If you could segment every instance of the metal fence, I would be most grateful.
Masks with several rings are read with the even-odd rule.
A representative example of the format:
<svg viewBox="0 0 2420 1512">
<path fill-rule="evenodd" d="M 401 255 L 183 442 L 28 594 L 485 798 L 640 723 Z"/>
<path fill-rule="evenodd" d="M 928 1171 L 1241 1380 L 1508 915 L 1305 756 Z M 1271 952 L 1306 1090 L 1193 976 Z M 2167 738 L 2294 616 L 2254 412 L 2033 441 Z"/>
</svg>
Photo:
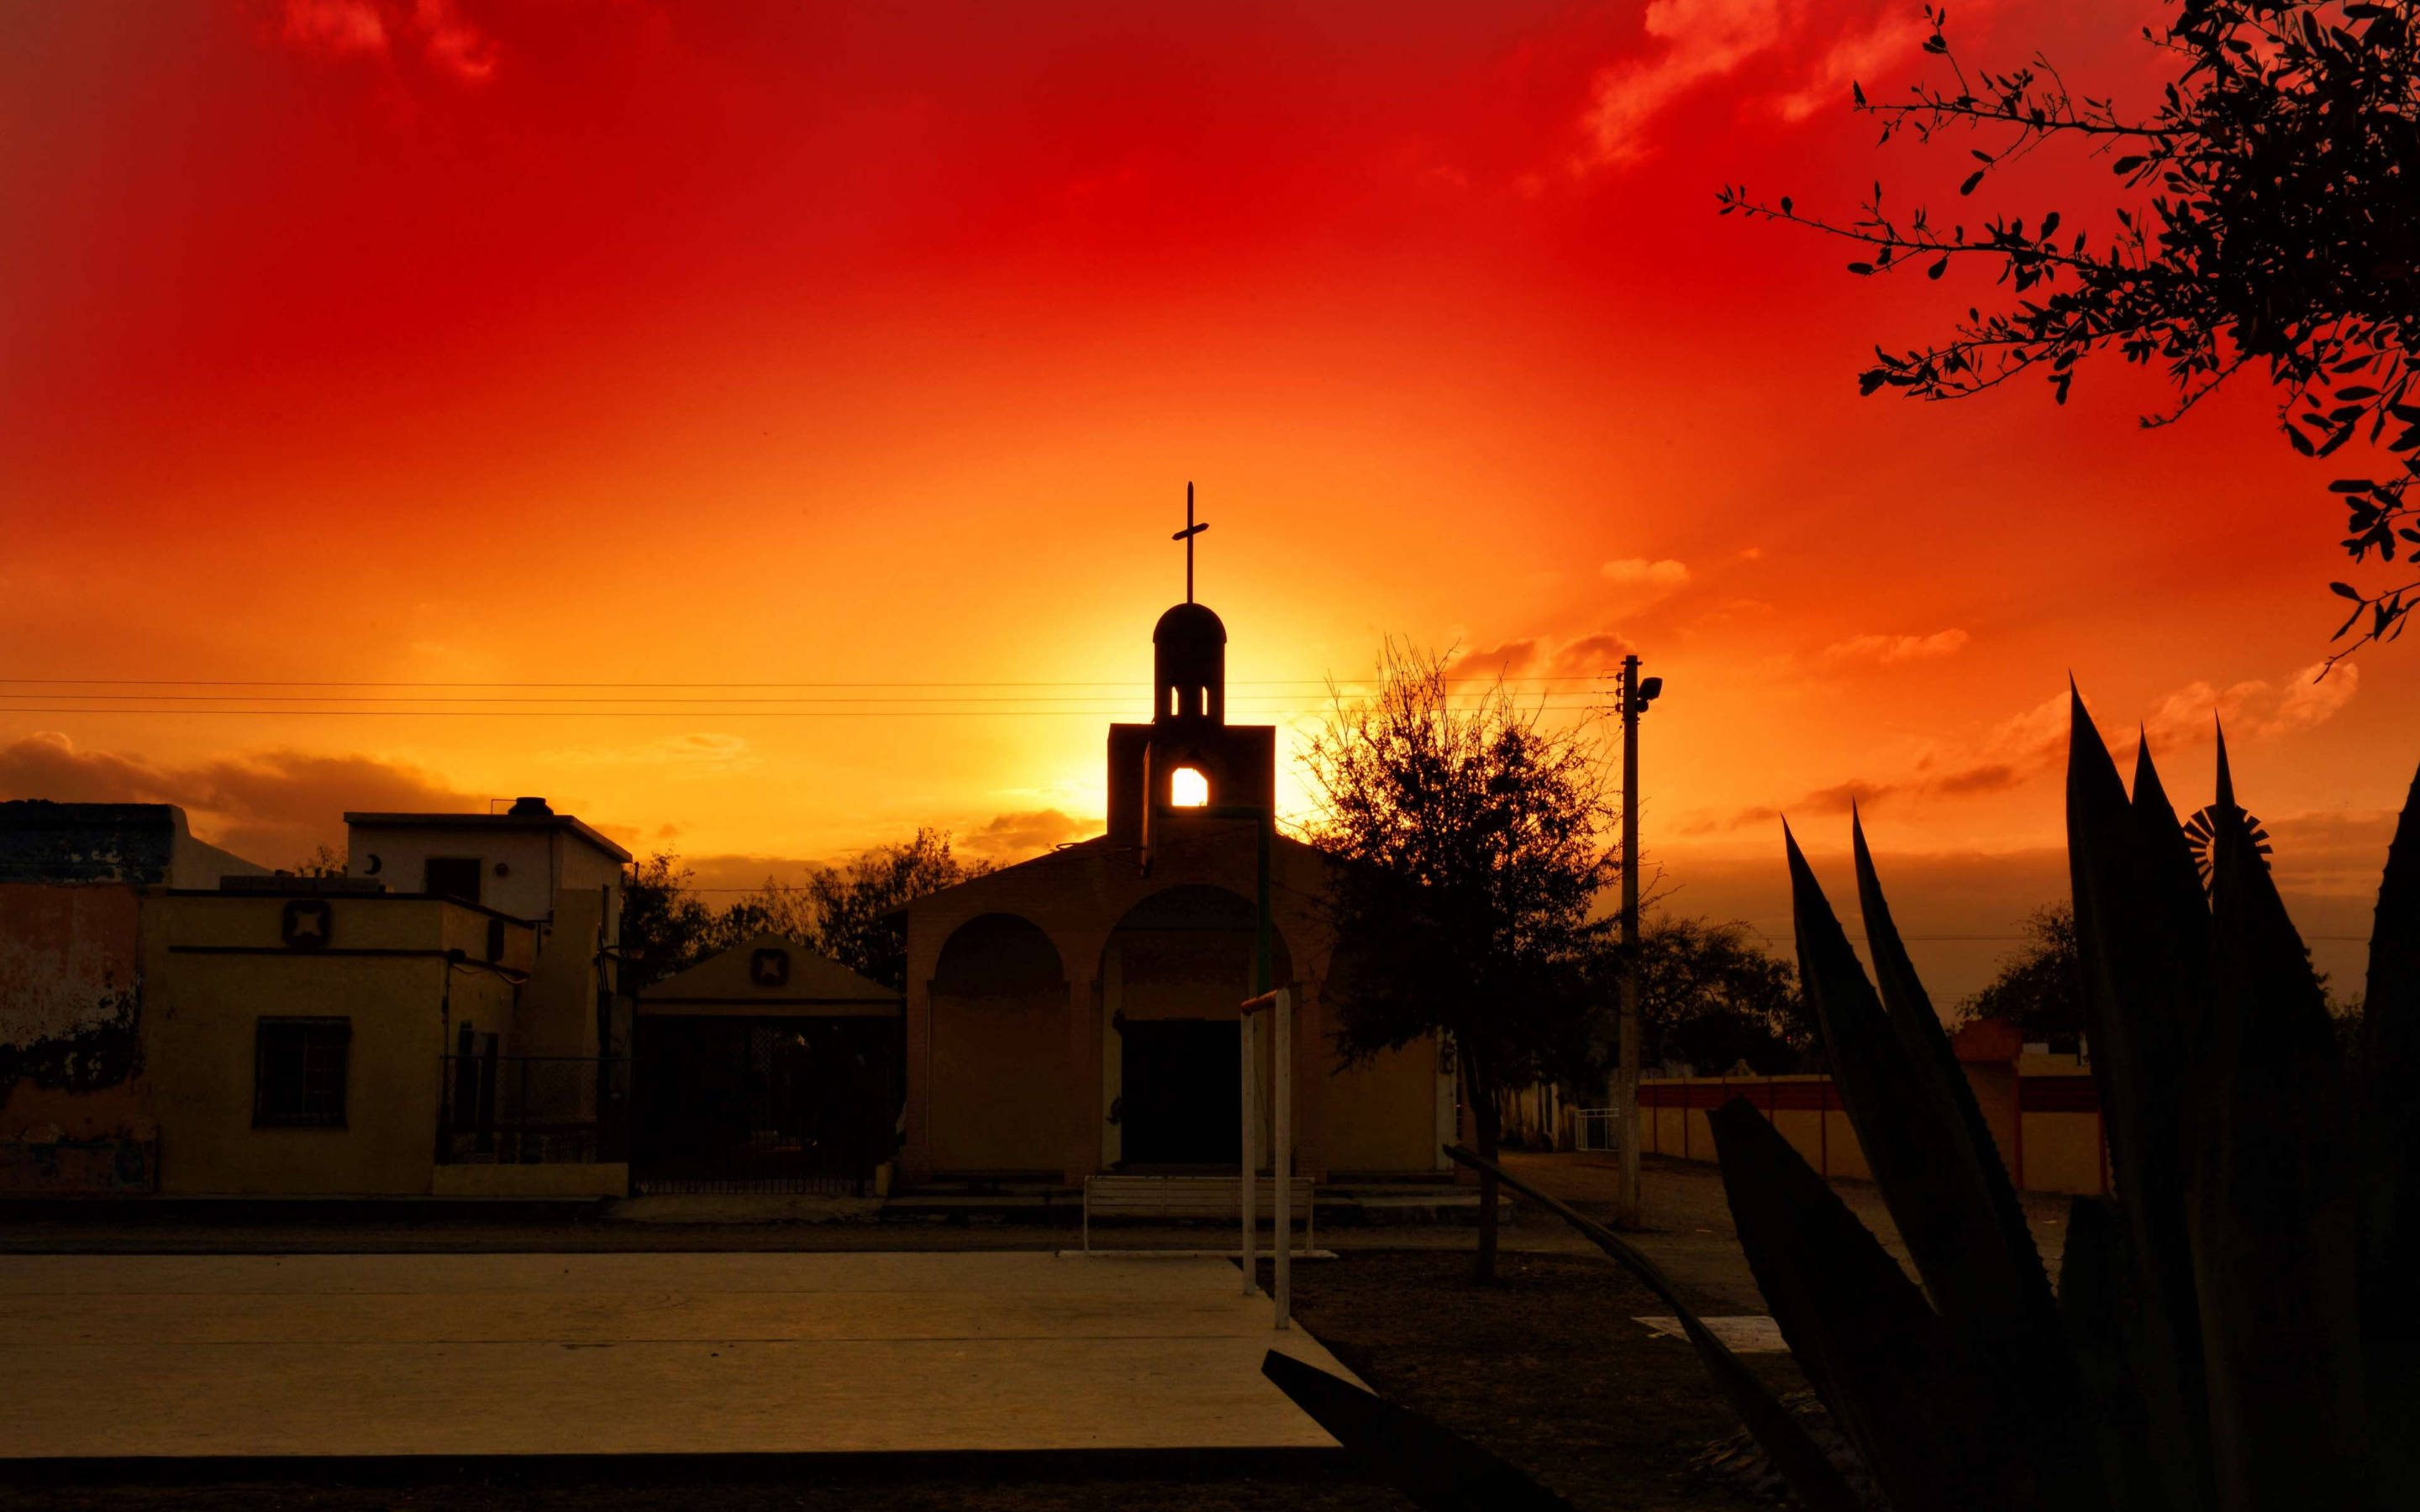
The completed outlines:
<svg viewBox="0 0 2420 1512">
<path fill-rule="evenodd" d="M 476 1055 L 442 1057 L 437 1158 L 441 1164 L 559 1164 L 627 1159 L 628 1063 L 608 1057 L 502 1056 L 490 1051 Z"/>
</svg>

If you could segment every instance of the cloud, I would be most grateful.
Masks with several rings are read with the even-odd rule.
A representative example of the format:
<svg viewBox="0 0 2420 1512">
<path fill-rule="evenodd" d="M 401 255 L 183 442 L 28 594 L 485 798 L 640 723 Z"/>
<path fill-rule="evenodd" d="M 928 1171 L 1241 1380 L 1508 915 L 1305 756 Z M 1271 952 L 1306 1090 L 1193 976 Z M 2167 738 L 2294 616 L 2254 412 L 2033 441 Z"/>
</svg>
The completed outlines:
<svg viewBox="0 0 2420 1512">
<path fill-rule="evenodd" d="M 1928 32 L 1915 8 L 1896 7 L 1876 20 L 1869 28 L 1841 37 L 1825 53 L 1813 76 L 1799 88 L 1782 96 L 1775 104 L 1783 118 L 1795 124 L 1826 108 L 1844 108 L 1853 81 L 1868 79 L 1917 50 Z"/>
<path fill-rule="evenodd" d="M 670 735 L 633 746 L 579 748 L 547 753 L 546 761 L 571 764 L 661 767 L 667 776 L 689 777 L 716 776 L 755 769 L 764 764 L 752 741 L 732 733 L 692 732 Z"/>
<path fill-rule="evenodd" d="M 493 40 L 459 16 L 452 0 L 414 0 L 414 25 L 426 38 L 427 54 L 432 65 L 468 83 L 484 83 L 494 74 L 497 51 Z"/>
<path fill-rule="evenodd" d="M 84 802 L 175 803 L 184 808 L 197 834 L 265 865 L 286 865 L 319 844 L 341 844 L 344 810 L 485 811 L 485 798 L 455 791 L 442 779 L 415 766 L 365 756 L 323 756 L 287 749 L 250 752 L 183 766 L 155 764 L 142 757 L 78 748 L 64 733 L 40 732 L 0 747 L 0 797 Z"/>
<path fill-rule="evenodd" d="M 1002 813 L 962 838 L 963 848 L 979 856 L 996 859 L 1020 859 L 1069 841 L 1086 839 L 1101 830 L 1097 821 L 1079 819 L 1057 809 Z"/>
<path fill-rule="evenodd" d="M 432 69 L 465 84 L 483 84 L 493 76 L 499 56 L 495 39 L 461 14 L 455 0 L 284 0 L 282 40 L 301 50 L 334 56 L 394 55 L 398 40 L 415 42 Z"/>
<path fill-rule="evenodd" d="M 1788 807 L 1788 812 L 1835 813 L 1913 798 L 1961 798 L 2014 789 L 2063 767 L 2071 722 L 2070 695 L 2063 691 L 1995 725 L 1978 741 L 1937 745 L 1920 752 L 1909 769 L 1896 778 L 1851 780 L 1808 792 Z M 2323 682 L 2315 681 L 2321 663 L 2281 678 L 2280 682 L 2242 681 L 2222 691 L 2198 681 L 2164 695 L 2140 727 L 2157 757 L 2211 739 L 2222 721 L 2231 739 L 2270 740 L 2306 731 L 2331 718 L 2352 700 L 2358 686 L 2355 667 L 2345 663 Z M 1723 816 L 1700 815 L 1679 827 L 1684 835 L 1707 835 L 1770 821 L 1777 810 L 1760 805 Z M 2122 770 L 2130 765 L 2135 743 L 2127 729 L 2104 718 L 2101 729 Z"/>
<path fill-rule="evenodd" d="M 1499 676 L 1509 680 L 1517 679 L 1538 661 L 1542 642 L 1537 637 L 1503 642 L 1494 647 L 1467 652 L 1453 657 L 1444 671 L 1449 679 L 1490 679 Z"/>
<path fill-rule="evenodd" d="M 1854 637 L 1830 645 L 1822 654 L 1823 659 L 1833 664 L 1869 661 L 1883 665 L 1944 656 L 1955 654 L 1966 644 L 1970 636 L 1962 629 L 1949 628 L 1929 636 L 1871 634 Z"/>
<path fill-rule="evenodd" d="M 2347 662 L 2322 680 L 2323 661 L 2288 674 L 2277 682 L 2243 681 L 2218 691 L 2208 682 L 2196 682 L 2168 694 L 2144 724 L 2156 748 L 2210 739 L 2215 728 L 2223 724 L 2232 736 L 2267 740 L 2321 725 L 2344 708 L 2359 689 L 2358 666 Z"/>
<path fill-rule="evenodd" d="M 2325 723 L 2345 707 L 2357 692 L 2359 667 L 2350 661 L 2340 664 L 2333 673 L 2328 673 L 2325 662 L 2319 662 L 2297 671 L 2257 732 L 2263 736 L 2282 735 Z"/>
<path fill-rule="evenodd" d="M 1745 60 L 1774 47 L 1783 34 L 1782 0 L 1651 0 L 1643 15 L 1645 34 L 1663 45 L 1651 56 L 1627 60 L 1600 70 L 1591 82 L 1590 102 L 1580 122 L 1589 146 L 1588 165 L 1619 165 L 1645 156 L 1650 147 L 1646 126 L 1680 96 L 1701 84 L 1730 73 Z"/>
<path fill-rule="evenodd" d="M 1670 589 L 1684 584 L 1690 579 L 1690 571 L 1683 563 L 1669 559 L 1652 560 L 1635 558 L 1606 562 L 1600 572 L 1609 581 L 1623 584 L 1644 584 Z"/>
<path fill-rule="evenodd" d="M 386 52 L 389 39 L 385 25 L 374 0 L 286 0 L 283 37 L 291 45 L 338 55 Z"/>
<path fill-rule="evenodd" d="M 1556 650 L 1548 665 L 1550 674 L 1557 676 L 1585 676 L 1618 670 L 1621 658 L 1635 652 L 1636 646 L 1622 635 L 1608 631 L 1587 636 L 1565 643 Z"/>
<path fill-rule="evenodd" d="M 1612 631 L 1603 631 L 1559 642 L 1541 636 L 1516 640 L 1456 656 L 1446 665 L 1447 677 L 1459 680 L 1489 680 L 1499 676 L 1512 683 L 1533 677 L 1571 678 L 1591 676 L 1617 669 L 1621 658 L 1636 648 L 1627 638 Z"/>
<path fill-rule="evenodd" d="M 1656 144 L 1652 127 L 1682 97 L 1757 64 L 1752 86 L 1732 85 L 1732 93 L 1788 122 L 1796 123 L 1829 106 L 1846 109 L 1851 81 L 1873 82 L 1875 75 L 1916 53 L 1927 32 L 1923 21 L 1907 4 L 1814 5 L 1776 0 L 1652 0 L 1642 14 L 1647 50 L 1595 71 L 1578 124 L 1584 146 L 1574 165 L 1579 171 L 1624 166 L 1651 155 Z M 1970 0 L 1969 12 L 1988 0 Z"/>
</svg>

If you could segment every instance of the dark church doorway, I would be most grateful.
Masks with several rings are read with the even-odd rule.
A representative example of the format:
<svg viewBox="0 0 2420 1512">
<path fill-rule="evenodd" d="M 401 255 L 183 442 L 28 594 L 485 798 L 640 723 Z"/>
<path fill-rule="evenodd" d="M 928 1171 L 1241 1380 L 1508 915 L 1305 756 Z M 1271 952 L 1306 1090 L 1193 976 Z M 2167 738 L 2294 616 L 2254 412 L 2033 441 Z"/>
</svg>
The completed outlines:
<svg viewBox="0 0 2420 1512">
<path fill-rule="evenodd" d="M 1241 1159 L 1240 1036 L 1235 1020 L 1167 1019 L 1126 1022 L 1124 1026 L 1121 1102 L 1124 1160 L 1126 1166 L 1219 1165 L 1233 1166 Z"/>
<path fill-rule="evenodd" d="M 887 1017 L 643 1016 L 638 1023 L 633 1145 L 634 1181 L 642 1193 L 706 1192 L 865 1194 L 876 1165 L 888 1157 L 898 1099 L 897 1022 Z"/>
</svg>

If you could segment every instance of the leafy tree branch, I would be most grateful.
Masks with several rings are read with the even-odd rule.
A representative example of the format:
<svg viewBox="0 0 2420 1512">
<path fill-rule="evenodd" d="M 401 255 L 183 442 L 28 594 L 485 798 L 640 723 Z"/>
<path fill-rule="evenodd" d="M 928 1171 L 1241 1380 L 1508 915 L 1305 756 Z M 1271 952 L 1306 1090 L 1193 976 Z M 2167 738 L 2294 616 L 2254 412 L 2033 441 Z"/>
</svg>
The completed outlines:
<svg viewBox="0 0 2420 1512">
<path fill-rule="evenodd" d="M 1937 281 L 1958 258 L 1990 263 L 2009 298 L 2004 308 L 1971 307 L 1945 340 L 1895 351 L 1878 347 L 1859 387 L 1932 400 L 1968 397 L 2034 372 L 2063 405 L 2084 359 L 2102 354 L 2164 370 L 2178 399 L 2142 424 L 2168 425 L 2247 366 L 2264 366 L 2277 393 L 2280 434 L 2301 455 L 2327 458 L 2358 440 L 2380 455 L 2373 476 L 2337 478 L 2328 491 L 2349 521 L 2341 546 L 2356 563 L 2420 558 L 2420 404 L 2412 343 L 2420 310 L 2420 66 L 2411 0 L 2179 0 L 2173 25 L 2143 36 L 2178 66 L 2149 119 L 2121 118 L 2109 100 L 2075 94 L 2045 57 L 2010 71 L 1967 70 L 1947 41 L 1946 10 L 1928 3 L 1925 50 L 1947 76 L 1912 85 L 1908 100 L 1877 103 L 1853 84 L 1854 108 L 1880 120 L 1880 144 L 1964 131 L 1976 164 L 1959 187 L 1970 196 L 1994 173 L 2056 141 L 2107 159 L 2124 204 L 2111 206 L 2118 230 L 2098 246 L 2086 230 L 2064 231 L 2060 211 L 1939 224 L 1926 207 L 1893 213 L 1878 182 L 1854 220 L 1802 214 L 1788 196 L 1766 202 L 1731 184 L 1718 193 L 1719 213 L 1789 223 L 1859 247 L 1848 271 L 1871 278 L 1919 267 Z M 2420 602 L 2420 579 L 2367 592 L 2339 581 L 2330 589 L 2353 604 L 2329 664 L 2365 644 L 2399 638 Z"/>
</svg>

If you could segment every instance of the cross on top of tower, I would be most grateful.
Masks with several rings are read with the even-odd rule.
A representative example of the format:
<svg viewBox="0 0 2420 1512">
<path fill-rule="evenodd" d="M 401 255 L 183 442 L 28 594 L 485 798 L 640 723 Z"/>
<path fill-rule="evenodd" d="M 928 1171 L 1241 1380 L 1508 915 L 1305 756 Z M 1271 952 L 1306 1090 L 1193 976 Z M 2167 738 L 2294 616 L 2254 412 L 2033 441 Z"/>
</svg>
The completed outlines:
<svg viewBox="0 0 2420 1512">
<path fill-rule="evenodd" d="M 1194 501 L 1193 485 L 1189 480 L 1187 486 L 1187 527 L 1171 535 L 1171 540 L 1184 542 L 1186 548 L 1186 601 L 1189 604 L 1194 601 L 1194 538 L 1210 527 L 1207 521 L 1196 523 L 1194 517 Z"/>
</svg>

